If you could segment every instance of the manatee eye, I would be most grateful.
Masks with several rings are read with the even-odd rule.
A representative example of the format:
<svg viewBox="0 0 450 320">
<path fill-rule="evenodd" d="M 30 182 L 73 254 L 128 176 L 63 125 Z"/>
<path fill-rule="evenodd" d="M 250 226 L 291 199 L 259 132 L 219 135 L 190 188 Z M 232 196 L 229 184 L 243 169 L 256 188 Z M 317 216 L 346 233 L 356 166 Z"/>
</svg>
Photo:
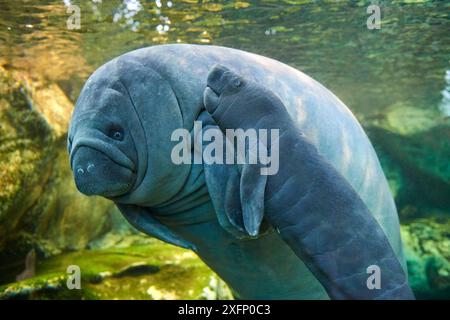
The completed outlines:
<svg viewBox="0 0 450 320">
<path fill-rule="evenodd" d="M 239 78 L 235 78 L 232 83 L 233 83 L 233 84 L 236 88 L 240 87 L 242 83 L 241 84 L 241 80 Z"/>
<path fill-rule="evenodd" d="M 113 134 L 113 138 L 117 140 L 122 140 L 123 136 L 122 132 L 118 131 L 115 131 Z"/>
<path fill-rule="evenodd" d="M 116 127 L 111 129 L 108 135 L 112 138 L 119 141 L 123 140 L 124 134 L 122 129 Z"/>
</svg>

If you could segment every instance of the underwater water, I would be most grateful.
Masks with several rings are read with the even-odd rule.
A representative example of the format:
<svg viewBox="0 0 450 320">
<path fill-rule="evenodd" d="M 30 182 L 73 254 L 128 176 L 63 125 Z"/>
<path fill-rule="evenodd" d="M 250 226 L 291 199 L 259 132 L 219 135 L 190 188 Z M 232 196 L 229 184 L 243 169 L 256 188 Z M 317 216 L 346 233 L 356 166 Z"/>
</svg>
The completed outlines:
<svg viewBox="0 0 450 320">
<path fill-rule="evenodd" d="M 82 197 L 76 190 L 70 175 L 65 147 L 65 139 L 72 106 L 89 74 L 108 60 L 133 49 L 165 43 L 187 43 L 220 45 L 244 50 L 277 59 L 308 74 L 331 90 L 349 107 L 364 127 L 375 147 L 395 198 L 401 221 L 410 282 L 418 298 L 450 298 L 450 3 L 446 1 L 408 0 L 400 1 L 377 1 L 381 11 L 381 29 L 369 29 L 367 25 L 369 1 L 317 1 L 293 0 L 271 1 L 132 0 L 52 1 L 0 0 L 0 298 L 140 298 L 157 299 L 230 297 L 218 278 L 192 254 L 144 237 L 132 230 L 109 203 L 100 199 Z M 68 264 L 80 265 L 86 272 L 83 276 L 83 291 L 64 290 Z M 80 29 L 69 29 L 68 24 L 73 23 L 73 4 L 80 8 Z"/>
</svg>

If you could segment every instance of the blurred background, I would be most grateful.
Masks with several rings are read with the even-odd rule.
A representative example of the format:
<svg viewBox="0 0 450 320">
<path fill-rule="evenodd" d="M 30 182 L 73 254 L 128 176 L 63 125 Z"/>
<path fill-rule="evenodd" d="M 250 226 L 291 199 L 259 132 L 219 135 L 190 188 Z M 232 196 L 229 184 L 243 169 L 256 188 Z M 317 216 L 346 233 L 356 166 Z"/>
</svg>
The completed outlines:
<svg viewBox="0 0 450 320">
<path fill-rule="evenodd" d="M 353 112 L 366 130 L 380 158 L 399 211 L 410 282 L 419 299 L 450 298 L 450 2 L 418 0 L 374 1 L 381 9 L 381 29 L 367 29 L 369 1 L 322 1 L 290 0 L 272 1 L 132 0 L 50 1 L 0 0 L 0 299 L 181 299 L 231 299 L 227 286 L 192 253 L 154 240 L 133 230 L 108 201 L 98 198 L 88 198 L 78 193 L 72 179 L 65 145 L 67 129 L 73 106 L 85 80 L 99 66 L 122 53 L 146 46 L 170 43 L 190 43 L 228 46 L 275 58 L 310 75 L 335 93 Z M 78 265 L 81 269 L 81 290 L 69 290 L 66 285 L 68 265 Z M 79 7 L 79 25 L 74 17 Z"/>
</svg>

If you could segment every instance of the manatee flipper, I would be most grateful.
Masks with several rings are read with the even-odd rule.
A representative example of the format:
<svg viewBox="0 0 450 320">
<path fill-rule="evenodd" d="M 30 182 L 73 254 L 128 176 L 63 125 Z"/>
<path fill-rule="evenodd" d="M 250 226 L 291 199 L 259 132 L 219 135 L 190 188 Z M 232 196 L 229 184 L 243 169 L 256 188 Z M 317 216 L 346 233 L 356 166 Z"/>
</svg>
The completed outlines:
<svg viewBox="0 0 450 320">
<path fill-rule="evenodd" d="M 280 99 L 270 91 L 256 83 L 243 79 L 224 67 L 220 66 L 213 69 L 208 78 L 208 86 L 205 90 L 204 97 L 205 107 L 224 133 L 228 129 L 279 129 L 279 170 L 277 174 L 268 176 L 265 194 L 265 217 L 277 230 L 282 238 L 303 261 L 309 269 L 321 283 L 331 298 L 338 299 L 414 299 L 413 294 L 408 284 L 405 273 L 387 238 L 382 229 L 358 194 L 340 173 L 325 159 L 320 155 L 316 148 L 299 130 L 290 117 Z M 380 272 L 380 288 L 370 287 L 368 269 L 372 266 L 376 266 Z M 271 143 L 267 143 L 267 149 L 271 148 Z"/>
<path fill-rule="evenodd" d="M 168 227 L 162 224 L 152 216 L 148 209 L 134 205 L 116 204 L 118 208 L 129 223 L 138 230 L 144 233 L 154 237 L 160 240 L 183 248 L 192 250 L 196 252 L 196 247 L 191 243 L 181 238 L 170 230 Z"/>
<path fill-rule="evenodd" d="M 221 164 L 211 163 L 208 159 L 204 159 L 205 178 L 214 208 L 217 214 L 220 225 L 226 230 L 239 239 L 257 237 L 260 231 L 265 232 L 268 226 L 263 220 L 264 212 L 264 190 L 266 186 L 266 176 L 259 175 L 259 165 L 253 165 Z M 196 119 L 202 122 L 204 130 L 215 129 L 222 135 L 224 152 L 226 152 L 226 137 L 222 133 L 217 125 L 208 113 L 205 111 Z M 211 142 L 204 142 L 205 147 Z"/>
<path fill-rule="evenodd" d="M 265 184 L 261 180 L 254 184 L 246 183 L 249 176 L 249 170 L 245 171 L 245 167 L 241 174 L 236 165 L 220 165 L 213 164 L 211 165 L 205 165 L 205 178 L 211 197 L 212 202 L 218 217 L 219 223 L 224 229 L 240 239 L 257 237 L 262 233 L 266 232 L 269 226 L 264 219 L 264 192 Z M 255 194 L 252 198 L 251 194 Z"/>
<path fill-rule="evenodd" d="M 218 218 L 219 223 L 223 228 L 234 236 L 239 239 L 245 238 L 247 236 L 243 226 L 241 205 L 239 197 L 239 176 L 236 167 L 223 165 L 206 164 L 204 165 L 205 175 L 205 179 L 211 198 L 214 207 Z"/>
<path fill-rule="evenodd" d="M 267 176 L 260 174 L 260 166 L 253 164 L 243 164 L 240 182 L 240 198 L 242 206 L 243 218 L 243 223 L 246 231 L 252 236 L 258 236 L 264 216 L 264 198 Z"/>
</svg>

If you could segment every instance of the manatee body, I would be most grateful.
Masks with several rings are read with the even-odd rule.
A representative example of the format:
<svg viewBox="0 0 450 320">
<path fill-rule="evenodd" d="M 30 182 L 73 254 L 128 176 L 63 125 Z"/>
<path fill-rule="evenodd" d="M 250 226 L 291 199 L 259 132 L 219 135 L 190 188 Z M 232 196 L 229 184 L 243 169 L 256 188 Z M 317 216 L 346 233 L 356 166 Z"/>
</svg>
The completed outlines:
<svg viewBox="0 0 450 320">
<path fill-rule="evenodd" d="M 310 270 L 281 237 L 270 227 L 258 236 L 241 237 L 228 220 L 230 208 L 224 208 L 226 192 L 236 189 L 239 194 L 240 170 L 234 170 L 231 178 L 222 182 L 228 189 L 222 194 L 220 179 L 224 176 L 202 164 L 176 165 L 171 159 L 171 153 L 177 142 L 170 139 L 175 129 L 183 128 L 192 131 L 195 120 L 208 118 L 203 101 L 203 95 L 210 70 L 217 64 L 221 64 L 245 78 L 262 84 L 278 97 L 294 121 L 318 152 L 354 190 L 381 227 L 400 263 L 404 265 L 397 212 L 385 178 L 373 148 L 357 120 L 339 99 L 317 82 L 300 72 L 275 60 L 242 51 L 222 47 L 179 44 L 150 47 L 130 52 L 110 61 L 98 69 L 87 81 L 76 104 L 69 132 L 68 142 L 71 164 L 78 189 L 88 195 L 99 195 L 113 200 L 130 223 L 140 230 L 170 243 L 195 250 L 202 259 L 228 283 L 237 297 L 251 299 L 319 299 L 336 298 Z M 335 230 L 336 233 L 358 230 L 360 221 L 349 221 L 344 231 Z M 355 244 L 355 255 L 365 249 Z M 367 270 L 354 270 L 353 273 L 365 273 Z"/>
</svg>

